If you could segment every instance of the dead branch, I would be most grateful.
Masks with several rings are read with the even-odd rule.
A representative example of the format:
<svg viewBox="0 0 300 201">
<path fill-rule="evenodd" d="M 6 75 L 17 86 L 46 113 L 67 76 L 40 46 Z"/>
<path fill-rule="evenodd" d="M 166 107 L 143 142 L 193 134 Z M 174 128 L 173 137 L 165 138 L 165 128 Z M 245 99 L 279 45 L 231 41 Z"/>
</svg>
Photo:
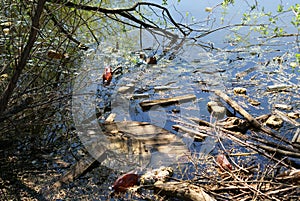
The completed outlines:
<svg viewBox="0 0 300 201">
<path fill-rule="evenodd" d="M 254 128 L 260 130 L 269 135 L 275 138 L 288 144 L 292 145 L 293 144 L 283 137 L 278 136 L 278 135 L 268 128 L 264 126 L 258 121 L 250 114 L 240 106 L 237 102 L 233 100 L 228 96 L 224 93 L 218 90 L 213 90 L 214 93 L 221 98 L 227 103 L 235 110 L 239 112 Z"/>
<path fill-rule="evenodd" d="M 167 196 L 180 198 L 187 201 L 214 201 L 215 199 L 207 194 L 202 188 L 193 184 L 191 184 L 187 182 L 179 182 L 175 181 L 173 182 L 159 183 L 155 183 L 154 185 L 154 189 L 162 195 L 167 195 Z"/>
<path fill-rule="evenodd" d="M 55 189 L 59 188 L 64 184 L 71 182 L 72 182 L 81 175 L 90 167 L 97 161 L 90 155 L 88 154 L 85 156 L 77 162 L 72 166 L 71 165 L 70 170 L 65 173 L 58 181 L 53 184 L 52 188 Z M 99 154 L 99 156 L 98 160 L 102 161 L 103 160 L 106 158 L 106 154 L 104 152 L 103 154 Z"/>
<path fill-rule="evenodd" d="M 190 94 L 186 95 L 180 96 L 169 98 L 160 99 L 156 100 L 152 100 L 142 101 L 140 104 L 140 106 L 144 109 L 146 109 L 156 105 L 168 105 L 176 103 L 190 101 L 196 99 L 196 96 L 192 94 Z"/>
<path fill-rule="evenodd" d="M 207 135 L 207 134 L 199 132 L 199 131 L 192 129 L 187 128 L 180 125 L 173 125 L 172 127 L 177 130 L 182 130 L 180 131 L 186 132 L 193 135 L 194 136 L 199 139 L 202 140 L 209 135 Z"/>
<path fill-rule="evenodd" d="M 3 93 L 0 97 L 0 114 L 2 114 L 6 109 L 10 98 L 13 93 L 20 76 L 22 72 L 25 67 L 31 51 L 37 38 L 37 35 L 39 31 L 40 23 L 40 18 L 43 11 L 46 0 L 39 0 L 37 4 L 37 6 L 35 10 L 35 14 L 33 18 L 32 19 L 32 23 L 30 32 L 28 40 L 26 45 L 24 49 L 21 54 L 20 58 L 15 68 L 15 71 L 9 83 Z"/>
<path fill-rule="evenodd" d="M 49 0 L 47 1 L 53 3 L 58 4 L 56 3 L 62 4 L 67 7 L 74 8 L 82 10 L 89 11 L 99 12 L 104 14 L 108 16 L 110 14 L 119 15 L 144 27 L 145 28 L 159 28 L 158 26 L 149 20 L 144 21 L 144 20 L 139 19 L 132 15 L 130 12 L 138 11 L 138 7 L 143 6 L 154 7 L 159 9 L 162 10 L 162 14 L 166 13 L 166 14 L 168 18 L 171 22 L 185 37 L 189 34 L 185 32 L 173 18 L 167 8 L 157 4 L 148 2 L 138 2 L 133 5 L 133 6 L 126 8 L 107 8 L 91 6 L 79 4 L 75 4 L 75 3 L 69 1 L 63 2 L 62 3 L 55 0 Z M 146 18 L 141 18 L 144 19 Z M 120 20 L 115 20 L 118 21 Z"/>
<path fill-rule="evenodd" d="M 72 36 L 72 34 L 67 31 L 61 24 L 61 23 L 58 22 L 55 16 L 48 7 L 45 7 L 46 10 L 49 15 L 55 26 L 57 26 L 62 33 L 65 34 L 65 35 L 68 39 L 72 41 L 76 44 L 77 44 L 78 47 L 80 47 L 80 49 L 86 50 L 89 48 L 83 44 Z"/>
<path fill-rule="evenodd" d="M 286 167 L 289 167 L 290 169 L 290 166 L 284 162 L 278 159 L 267 153 L 265 152 L 270 150 L 274 152 L 274 148 L 267 146 L 261 145 L 263 146 L 258 147 L 257 144 L 251 143 L 248 136 L 242 134 L 242 133 L 230 131 L 212 124 L 203 120 L 201 120 L 197 118 L 192 118 L 190 119 L 196 122 L 199 122 L 200 125 L 206 125 L 206 126 L 218 129 L 218 130 L 223 132 L 223 135 L 225 135 L 231 140 L 241 145 L 251 149 L 263 155 L 272 160 L 274 160 L 279 163 Z M 287 153 L 292 153 L 289 151 L 287 151 Z"/>
</svg>

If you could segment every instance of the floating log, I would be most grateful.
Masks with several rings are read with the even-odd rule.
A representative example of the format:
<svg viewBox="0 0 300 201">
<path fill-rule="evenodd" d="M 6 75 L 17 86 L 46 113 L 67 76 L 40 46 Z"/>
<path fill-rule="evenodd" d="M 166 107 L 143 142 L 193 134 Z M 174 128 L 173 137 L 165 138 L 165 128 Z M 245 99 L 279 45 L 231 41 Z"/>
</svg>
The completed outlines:
<svg viewBox="0 0 300 201">
<path fill-rule="evenodd" d="M 246 118 L 249 123 L 256 129 L 258 129 L 271 136 L 275 138 L 283 141 L 289 144 L 290 144 L 288 140 L 281 137 L 276 134 L 266 127 L 264 126 L 251 115 L 245 110 L 235 101 L 219 90 L 214 90 L 213 92 L 227 103 L 235 110 L 239 112 L 244 118 Z"/>
<path fill-rule="evenodd" d="M 240 106 L 237 102 L 233 100 L 224 93 L 218 90 L 214 90 L 214 93 L 221 98 L 227 103 L 235 110 L 237 111 L 248 120 L 250 124 L 256 128 L 260 129 L 262 126 L 256 119 Z"/>
<path fill-rule="evenodd" d="M 140 106 L 144 109 L 148 109 L 153 106 L 158 105 L 169 105 L 177 103 L 181 103 L 190 101 L 196 99 L 196 96 L 193 94 L 190 94 L 186 95 L 180 96 L 169 98 L 160 99 L 156 100 L 152 100 L 142 101 L 140 104 Z"/>
</svg>

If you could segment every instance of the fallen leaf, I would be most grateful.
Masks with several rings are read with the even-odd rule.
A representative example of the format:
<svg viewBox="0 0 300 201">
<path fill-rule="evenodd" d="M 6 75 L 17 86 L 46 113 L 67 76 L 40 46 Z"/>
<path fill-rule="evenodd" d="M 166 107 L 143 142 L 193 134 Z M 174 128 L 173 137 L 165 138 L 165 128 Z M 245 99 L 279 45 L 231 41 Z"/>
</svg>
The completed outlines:
<svg viewBox="0 0 300 201">
<path fill-rule="evenodd" d="M 224 169 L 227 170 L 232 170 L 232 166 L 224 154 L 220 154 L 216 157 L 218 158 L 216 159 L 218 164 Z"/>
<path fill-rule="evenodd" d="M 136 174 L 132 173 L 128 173 L 121 176 L 115 181 L 113 185 L 113 190 L 114 188 L 115 192 L 124 192 L 130 187 L 132 187 L 138 183 L 138 178 L 140 177 Z"/>
<path fill-rule="evenodd" d="M 62 59 L 70 57 L 67 55 L 69 54 L 63 54 L 54 50 L 49 50 L 47 54 L 48 57 L 52 59 Z"/>
</svg>

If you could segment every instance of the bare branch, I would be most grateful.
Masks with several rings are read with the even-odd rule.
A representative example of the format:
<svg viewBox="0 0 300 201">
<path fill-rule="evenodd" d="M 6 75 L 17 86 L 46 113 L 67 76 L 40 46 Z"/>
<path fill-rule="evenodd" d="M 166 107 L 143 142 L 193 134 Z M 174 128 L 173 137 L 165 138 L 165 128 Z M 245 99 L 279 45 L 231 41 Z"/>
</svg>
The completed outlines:
<svg viewBox="0 0 300 201">
<path fill-rule="evenodd" d="M 37 34 L 39 30 L 39 25 L 40 19 L 46 0 L 39 0 L 35 11 L 35 14 L 32 20 L 32 24 L 30 33 L 27 44 L 21 54 L 21 56 L 16 66 L 15 72 L 14 73 L 11 79 L 4 92 L 0 97 L 0 114 L 2 114 L 6 109 L 10 98 L 15 88 L 21 74 L 26 65 L 28 59 L 30 55 L 30 53 L 37 38 Z"/>
<path fill-rule="evenodd" d="M 166 12 L 166 15 L 169 19 L 172 24 L 185 36 L 187 36 L 188 35 L 172 17 L 169 11 L 164 7 L 154 3 L 144 2 L 138 2 L 133 5 L 133 6 L 126 8 L 106 8 L 90 6 L 78 4 L 76 4 L 72 2 L 66 1 L 67 2 L 63 2 L 63 5 L 67 7 L 74 8 L 87 11 L 93 11 L 102 13 L 107 15 L 110 14 L 117 14 L 138 24 L 143 26 L 145 28 L 158 28 L 158 26 L 150 21 L 151 20 L 145 20 L 149 22 L 148 23 L 133 16 L 130 12 L 136 11 L 137 7 L 144 6 L 155 7 L 161 10 L 162 10 L 162 14 Z M 48 2 L 56 3 L 56 4 L 60 2 L 58 2 L 54 0 L 48 0 Z"/>
<path fill-rule="evenodd" d="M 46 7 L 47 8 L 45 8 L 47 12 L 50 16 L 51 19 L 55 25 L 56 26 L 60 29 L 61 32 L 65 34 L 67 38 L 75 43 L 82 49 L 87 50 L 88 48 L 79 41 L 77 39 L 73 38 L 72 34 L 71 34 L 66 30 L 64 28 L 57 20 L 54 14 Z"/>
</svg>

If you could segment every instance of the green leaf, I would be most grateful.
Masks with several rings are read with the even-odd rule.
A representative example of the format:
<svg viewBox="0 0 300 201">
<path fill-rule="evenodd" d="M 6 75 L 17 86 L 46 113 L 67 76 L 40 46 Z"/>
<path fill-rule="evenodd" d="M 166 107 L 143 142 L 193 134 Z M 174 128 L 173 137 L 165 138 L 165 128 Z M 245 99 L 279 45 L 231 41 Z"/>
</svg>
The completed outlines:
<svg viewBox="0 0 300 201">
<path fill-rule="evenodd" d="M 280 3 L 280 5 L 278 5 L 277 9 L 277 13 L 278 11 L 279 13 L 283 11 L 283 7 Z"/>
<path fill-rule="evenodd" d="M 300 65 L 300 53 L 296 53 L 298 54 L 295 54 L 296 60 Z"/>
</svg>

